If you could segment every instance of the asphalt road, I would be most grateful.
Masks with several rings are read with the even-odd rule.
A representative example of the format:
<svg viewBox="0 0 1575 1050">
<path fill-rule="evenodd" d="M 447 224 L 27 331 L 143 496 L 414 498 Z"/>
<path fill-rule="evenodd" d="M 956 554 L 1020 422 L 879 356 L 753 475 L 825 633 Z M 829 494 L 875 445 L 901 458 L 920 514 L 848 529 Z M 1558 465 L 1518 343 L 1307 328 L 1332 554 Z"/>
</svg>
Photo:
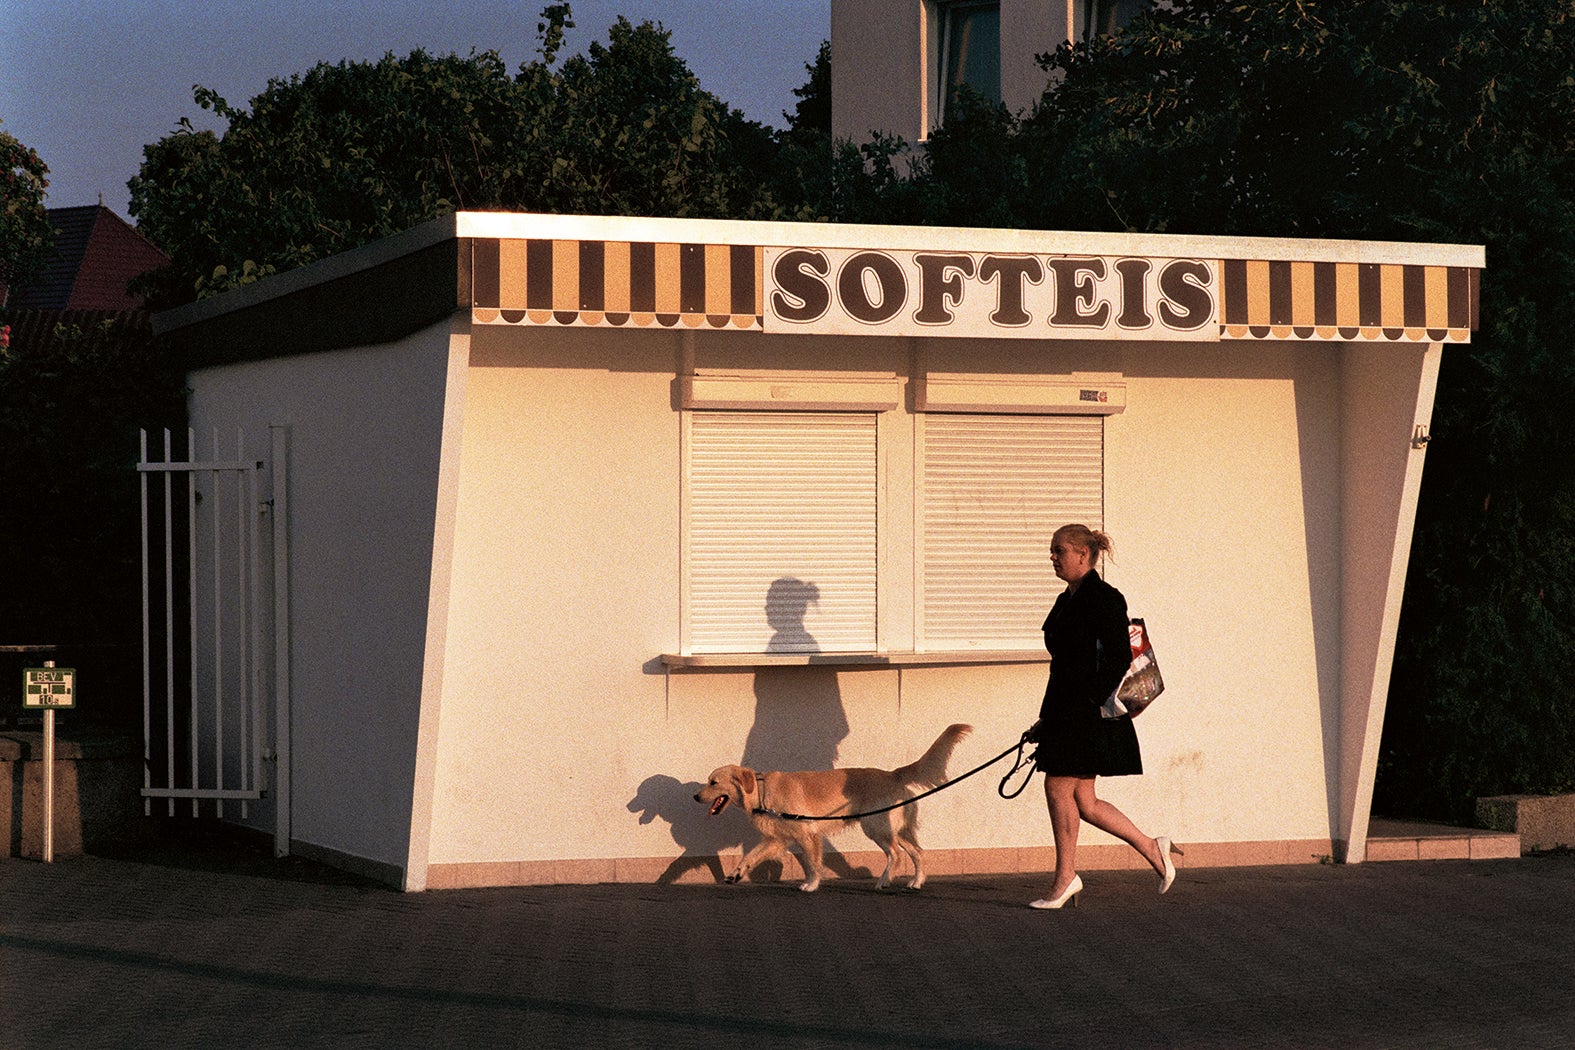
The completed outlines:
<svg viewBox="0 0 1575 1050">
<path fill-rule="evenodd" d="M 1147 872 L 1088 872 L 1081 907 L 1051 913 L 1027 909 L 1046 881 L 1023 876 L 933 877 L 921 892 L 877 891 L 865 880 L 830 880 L 814 895 L 783 884 L 541 887 L 404 894 L 299 860 L 278 860 L 238 845 L 184 844 L 44 863 L 0 859 L 0 1047 L 30 1048 L 761 1047 L 779 1048 L 1066 1047 L 1575 1047 L 1575 854 L 1504 860 L 1184 870 L 1174 891 L 1160 898 Z"/>
</svg>

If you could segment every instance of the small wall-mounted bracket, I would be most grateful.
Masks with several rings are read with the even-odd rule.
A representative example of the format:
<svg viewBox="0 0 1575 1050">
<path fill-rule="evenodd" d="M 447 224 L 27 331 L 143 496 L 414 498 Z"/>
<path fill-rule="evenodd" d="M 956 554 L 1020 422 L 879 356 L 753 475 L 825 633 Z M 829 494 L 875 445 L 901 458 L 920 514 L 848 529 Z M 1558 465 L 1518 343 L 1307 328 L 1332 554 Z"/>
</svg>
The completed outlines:
<svg viewBox="0 0 1575 1050">
<path fill-rule="evenodd" d="M 1428 427 L 1424 424 L 1417 424 L 1414 429 L 1410 444 L 1413 449 L 1421 449 L 1425 448 L 1431 439 Z"/>
</svg>

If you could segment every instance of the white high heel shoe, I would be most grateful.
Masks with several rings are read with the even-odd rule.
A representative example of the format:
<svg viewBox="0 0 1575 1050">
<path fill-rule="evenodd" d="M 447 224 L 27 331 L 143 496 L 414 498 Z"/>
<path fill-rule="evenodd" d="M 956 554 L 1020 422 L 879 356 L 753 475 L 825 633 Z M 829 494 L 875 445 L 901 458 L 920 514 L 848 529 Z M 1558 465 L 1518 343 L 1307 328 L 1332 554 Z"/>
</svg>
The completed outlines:
<svg viewBox="0 0 1575 1050">
<path fill-rule="evenodd" d="M 1053 898 L 1043 898 L 1032 901 L 1029 906 L 1036 909 L 1060 909 L 1070 901 L 1073 907 L 1077 907 L 1077 897 L 1083 888 L 1081 877 L 1075 875 L 1073 880 L 1061 894 Z"/>
<path fill-rule="evenodd" d="M 1184 851 L 1167 836 L 1162 836 L 1155 839 L 1162 857 L 1164 872 L 1160 879 L 1159 893 L 1164 894 L 1170 889 L 1176 878 L 1176 869 L 1171 859 L 1171 854 L 1184 855 Z"/>
</svg>

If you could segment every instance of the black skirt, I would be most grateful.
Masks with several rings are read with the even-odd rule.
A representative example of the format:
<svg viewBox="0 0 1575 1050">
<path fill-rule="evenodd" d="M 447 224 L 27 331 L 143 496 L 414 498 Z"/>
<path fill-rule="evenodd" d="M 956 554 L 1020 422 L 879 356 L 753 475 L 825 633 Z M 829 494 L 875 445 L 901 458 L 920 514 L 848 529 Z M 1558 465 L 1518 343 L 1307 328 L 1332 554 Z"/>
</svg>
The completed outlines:
<svg viewBox="0 0 1575 1050">
<path fill-rule="evenodd" d="M 1048 775 L 1078 777 L 1140 775 L 1143 771 L 1139 743 L 1130 717 L 1107 719 L 1100 717 L 1095 707 L 1089 710 L 1094 717 L 1048 718 L 1041 722 L 1038 747 L 1034 759 L 1038 769 Z"/>
</svg>

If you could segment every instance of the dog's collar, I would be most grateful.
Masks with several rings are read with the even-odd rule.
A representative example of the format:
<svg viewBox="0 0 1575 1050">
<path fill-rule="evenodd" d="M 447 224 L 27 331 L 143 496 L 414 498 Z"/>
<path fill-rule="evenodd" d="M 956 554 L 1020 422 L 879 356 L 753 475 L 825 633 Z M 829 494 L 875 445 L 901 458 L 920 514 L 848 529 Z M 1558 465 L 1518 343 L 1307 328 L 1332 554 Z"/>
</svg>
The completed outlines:
<svg viewBox="0 0 1575 1050">
<path fill-rule="evenodd" d="M 755 814 L 777 817 L 781 815 L 765 806 L 765 779 L 768 774 L 761 771 L 751 770 L 757 780 L 757 805 L 750 810 Z"/>
</svg>

